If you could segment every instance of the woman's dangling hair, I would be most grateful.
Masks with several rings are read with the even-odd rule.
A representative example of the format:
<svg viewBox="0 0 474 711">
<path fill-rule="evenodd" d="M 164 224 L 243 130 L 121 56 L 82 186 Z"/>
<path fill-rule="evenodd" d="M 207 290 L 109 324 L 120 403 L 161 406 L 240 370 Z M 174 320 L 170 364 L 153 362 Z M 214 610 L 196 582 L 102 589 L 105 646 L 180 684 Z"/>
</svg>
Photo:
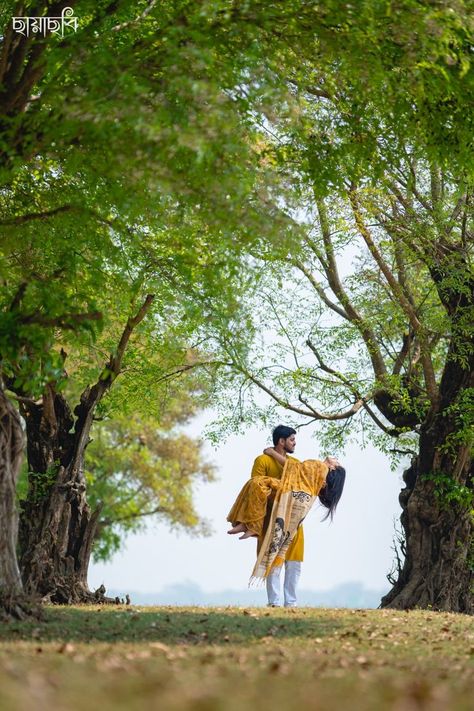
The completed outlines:
<svg viewBox="0 0 474 711">
<path fill-rule="evenodd" d="M 338 466 L 329 471 L 326 480 L 326 484 L 321 491 L 319 495 L 319 499 L 323 506 L 328 509 L 326 516 L 321 520 L 325 521 L 328 517 L 332 520 L 338 503 L 341 497 L 344 487 L 346 472 L 342 466 Z"/>
</svg>

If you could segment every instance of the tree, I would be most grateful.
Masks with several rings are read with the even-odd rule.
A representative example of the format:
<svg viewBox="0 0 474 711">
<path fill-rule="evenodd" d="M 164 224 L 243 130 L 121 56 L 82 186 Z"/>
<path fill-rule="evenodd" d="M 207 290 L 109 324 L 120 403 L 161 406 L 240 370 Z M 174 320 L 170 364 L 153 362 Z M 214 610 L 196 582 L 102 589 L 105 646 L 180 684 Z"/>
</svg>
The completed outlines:
<svg viewBox="0 0 474 711">
<path fill-rule="evenodd" d="M 415 13 L 413 25 L 400 35 L 400 20 L 408 7 L 403 4 L 377 29 L 373 22 L 382 6 L 366 3 L 361 14 L 371 20 L 363 34 L 355 30 L 360 18 L 350 17 L 340 36 L 354 35 L 337 59 L 324 37 L 327 55 L 313 57 L 303 41 L 293 49 L 302 61 L 297 69 L 288 55 L 277 71 L 292 91 L 284 107 L 257 117 L 262 130 L 262 152 L 281 174 L 280 199 L 296 224 L 283 235 L 281 250 L 272 245 L 254 258 L 265 257 L 261 269 L 274 278 L 251 305 L 262 321 L 273 315 L 275 330 L 283 340 L 269 360 L 268 338 L 258 336 L 258 316 L 254 320 L 255 347 L 246 360 L 236 353 L 233 334 L 225 332 L 216 359 L 221 366 L 233 368 L 239 395 L 233 412 L 225 411 L 224 422 L 244 423 L 249 416 L 271 417 L 254 393 L 256 386 L 277 405 L 311 421 L 328 422 L 326 442 L 340 444 L 357 430 L 388 450 L 390 438 L 396 438 L 398 453 L 413 453 L 401 497 L 406 556 L 395 585 L 382 604 L 403 608 L 429 606 L 472 613 L 472 499 L 472 387 L 473 383 L 472 168 L 468 163 L 468 122 L 447 119 L 463 102 L 459 82 L 464 77 L 467 95 L 473 91 L 473 71 L 465 53 L 472 35 L 469 25 L 463 25 L 464 5 L 447 20 L 448 7 Z M 372 46 L 370 74 L 362 67 L 361 38 Z M 429 25 L 428 37 L 416 34 L 419 20 Z M 412 89 L 405 84 L 416 54 Z M 391 59 L 379 63 L 382 44 Z M 357 257 L 357 271 L 350 271 L 348 262 Z M 444 52 L 447 71 L 438 66 Z M 404 53 L 410 36 L 413 50 Z M 436 71 L 444 78 L 438 83 L 434 77 Z M 301 293 L 292 284 L 305 284 Z"/>
<path fill-rule="evenodd" d="M 2 523 L 2 548 L 9 561 L 1 570 L 1 587 L 6 587 L 13 602 L 5 608 L 16 611 L 19 586 L 18 581 L 12 586 L 11 579 L 5 571 L 17 569 L 15 541 L 17 537 L 17 512 L 12 509 L 15 499 L 15 487 L 22 451 L 23 433 L 18 414 L 10 399 L 13 389 L 18 400 L 24 403 L 37 395 L 45 383 L 59 377 L 62 359 L 60 353 L 51 349 L 50 345 L 56 329 L 76 332 L 91 331 L 100 314 L 93 307 L 93 299 L 86 299 L 83 291 L 71 288 L 72 260 L 68 259 L 70 250 L 58 250 L 54 262 L 49 251 L 52 242 L 46 238 L 42 244 L 43 251 L 37 249 L 38 245 L 30 242 L 22 247 L 12 239 L 11 228 L 4 231 L 0 267 L 2 281 L 0 342 L 3 410 L 3 427 L 5 442 L 2 451 L 2 503 L 6 508 Z M 52 290 L 50 276 L 56 281 L 56 290 Z M 7 198 L 4 191 L 2 199 Z"/>
<path fill-rule="evenodd" d="M 346 196 L 329 201 L 319 197 L 309 185 L 306 197 L 313 207 L 299 239 L 279 251 L 269 246 L 263 267 L 271 277 L 260 299 L 257 319 L 271 320 L 280 341 L 270 361 L 266 339 L 247 361 L 238 359 L 227 345 L 221 360 L 231 362 L 241 393 L 250 386 L 264 390 L 276 405 L 310 421 L 326 423 L 326 444 L 339 446 L 346 437 L 372 438 L 377 445 L 396 454 L 411 454 L 411 464 L 404 475 L 405 487 L 400 496 L 405 552 L 405 559 L 393 588 L 381 604 L 404 609 L 418 606 L 473 613 L 472 576 L 473 530 L 473 469 L 472 462 L 474 359 L 471 328 L 474 321 L 472 254 L 472 186 L 467 180 L 455 182 L 448 174 L 407 147 L 404 158 L 390 164 L 386 155 L 386 171 L 378 181 L 348 182 Z M 236 417 L 246 418 L 245 412 L 236 411 Z"/>
<path fill-rule="evenodd" d="M 88 448 L 86 458 L 86 477 L 88 484 L 88 499 L 92 508 L 101 511 L 92 553 L 95 559 L 106 560 L 121 547 L 125 534 L 140 530 L 150 521 L 160 520 L 175 528 L 191 532 L 195 535 L 205 534 L 207 530 L 205 522 L 201 521 L 192 501 L 192 485 L 199 480 L 208 482 L 213 480 L 213 467 L 201 458 L 201 443 L 174 429 L 176 418 L 182 425 L 187 422 L 196 408 L 189 398 L 180 395 L 166 411 L 162 423 L 149 416 L 118 416 L 96 426 L 94 439 Z"/>
<path fill-rule="evenodd" d="M 53 382 L 47 384 L 40 404 L 23 397 L 19 404 L 26 424 L 28 447 L 29 488 L 27 498 L 22 503 L 22 524 L 20 530 L 21 565 L 25 590 L 49 597 L 55 602 L 67 602 L 93 600 L 87 586 L 87 572 L 100 510 L 91 511 L 87 502 L 84 468 L 84 457 L 96 408 L 120 372 L 125 351 L 132 332 L 144 318 L 152 303 L 153 295 L 148 295 L 138 311 L 129 317 L 115 352 L 111 354 L 96 382 L 84 390 L 73 413 L 66 400 L 56 389 Z"/>
<path fill-rule="evenodd" d="M 23 446 L 23 434 L 19 417 L 16 411 L 2 389 L 0 393 L 0 452 L 1 456 L 0 485 L 0 541 L 0 602 L 3 612 L 22 616 L 22 610 L 18 603 L 18 599 L 22 592 L 21 578 L 16 556 L 17 522 L 18 516 L 16 506 L 16 483 L 19 471 Z"/>
<path fill-rule="evenodd" d="M 223 231 L 209 250 L 210 230 L 195 211 L 171 204 L 166 211 L 167 232 L 163 234 L 163 213 L 150 220 L 100 219 L 99 208 L 90 210 L 88 221 L 78 221 L 71 211 L 46 210 L 48 219 L 6 217 L 7 237 L 4 253 L 5 284 L 3 310 L 8 316 L 2 346 L 4 379 L 17 398 L 26 423 L 29 485 L 22 512 L 20 535 L 21 565 L 27 592 L 37 592 L 56 601 L 91 599 L 87 586 L 87 569 L 99 513 L 87 505 L 83 462 L 91 425 L 104 396 L 122 370 L 122 363 L 132 330 L 140 323 L 145 312 L 138 306 L 146 288 L 153 289 L 154 298 L 146 297 L 146 310 L 154 303 L 149 324 L 141 324 L 137 347 L 130 355 L 129 371 L 147 372 L 149 380 L 148 396 L 158 396 L 153 374 L 164 380 L 163 369 L 150 354 L 158 352 L 167 358 L 166 373 L 192 368 L 186 357 L 196 326 L 214 317 L 224 322 L 238 313 L 238 296 L 246 281 L 235 232 L 230 235 Z M 67 176 L 53 177 L 47 171 L 34 191 L 28 174 L 3 194 L 5 207 L 12 213 L 20 197 L 33 195 L 42 213 L 60 189 L 63 195 L 81 184 L 90 206 L 94 206 L 88 188 L 76 178 L 70 183 Z M 137 316 L 130 317 L 120 339 L 119 335 L 127 309 L 139 310 Z M 74 409 L 64 388 L 69 388 L 80 403 Z M 111 353 L 104 367 L 97 359 L 97 352 Z M 207 306 L 219 297 L 218 309 Z M 91 329 L 95 319 L 101 330 Z M 21 231 L 20 248 L 16 238 Z"/>
<path fill-rule="evenodd" d="M 133 315 L 118 346 L 120 358 L 112 353 L 99 381 L 83 394 L 76 421 L 75 436 L 69 432 L 75 418 L 58 387 L 63 379 L 63 352 L 54 345 L 58 335 L 95 331 L 104 314 L 94 306 L 101 288 L 114 281 L 116 299 L 128 311 L 127 301 L 135 301 L 147 275 L 159 273 L 161 317 L 183 283 L 199 291 L 205 271 L 210 286 L 221 280 L 212 272 L 206 249 L 210 237 L 199 227 L 199 216 L 190 231 L 181 228 L 188 201 L 199 211 L 218 218 L 225 212 L 227 224 L 235 204 L 241 209 L 251 185 L 251 150 L 236 117 L 234 100 L 222 92 L 234 64 L 222 64 L 206 78 L 196 76 L 212 58 L 212 52 L 190 46 L 193 62 L 188 55 L 172 4 L 163 23 L 172 38 L 161 42 L 144 22 L 151 9 L 139 2 L 125 4 L 118 14 L 116 3 L 71 3 L 85 12 L 80 32 L 56 44 L 50 36 L 25 38 L 12 32 L 11 15 L 23 13 L 23 5 L 5 6 L 0 67 L 2 118 L 1 172 L 6 213 L 3 226 L 7 233 L 3 265 L 6 276 L 1 351 L 3 377 L 18 400 L 27 421 L 28 451 L 33 479 L 23 517 L 23 557 L 28 589 L 47 593 L 46 577 L 68 578 L 64 595 L 70 598 L 71 586 L 87 595 L 85 577 L 95 521 L 86 505 L 82 477 L 82 459 L 94 410 L 119 370 Z M 64 555 L 51 555 L 50 525 L 60 527 L 62 515 L 71 522 L 68 531 L 62 530 Z M 32 2 L 27 8 L 31 14 L 59 13 L 65 3 Z M 4 475 L 11 498 L 17 471 L 6 458 Z M 221 223 L 220 233 L 228 240 L 222 251 L 215 243 L 217 261 L 228 251 L 231 231 Z M 154 234 L 169 230 L 159 244 L 169 246 L 166 256 L 154 250 Z M 5 517 L 5 541 L 15 539 L 15 519 Z M 204 288 L 186 313 L 201 308 L 209 292 Z M 104 80 L 116 75 L 118 88 L 104 96 Z M 24 250 L 16 248 L 19 230 L 30 238 Z M 237 261 L 228 258 L 223 267 L 229 277 Z M 179 241 L 172 246 L 169 232 L 175 235 L 180 222 Z M 48 479 L 43 489 L 33 475 Z M 4 409 L 12 415 L 11 430 L 17 421 L 11 408 Z M 72 238 L 75 250 L 65 247 Z M 123 233 L 128 237 L 126 256 Z M 248 215 L 259 214 L 249 206 Z M 41 566 L 49 558 L 54 565 Z M 106 42 L 99 36 L 104 29 Z"/>
</svg>

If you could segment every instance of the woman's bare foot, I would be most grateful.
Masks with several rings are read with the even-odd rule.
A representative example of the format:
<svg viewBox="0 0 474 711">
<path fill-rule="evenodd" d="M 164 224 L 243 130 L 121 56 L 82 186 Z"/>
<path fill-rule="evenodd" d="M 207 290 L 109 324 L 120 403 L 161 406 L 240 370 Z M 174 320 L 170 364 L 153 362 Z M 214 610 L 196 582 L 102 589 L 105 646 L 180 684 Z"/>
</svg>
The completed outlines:
<svg viewBox="0 0 474 711">
<path fill-rule="evenodd" d="M 244 533 L 248 531 L 247 526 L 243 523 L 238 523 L 230 529 L 227 533 L 232 535 L 240 533 Z"/>
<path fill-rule="evenodd" d="M 239 540 L 243 540 L 248 538 L 251 537 L 258 537 L 258 535 L 250 530 L 247 529 L 243 535 L 241 536 L 239 536 Z"/>
</svg>

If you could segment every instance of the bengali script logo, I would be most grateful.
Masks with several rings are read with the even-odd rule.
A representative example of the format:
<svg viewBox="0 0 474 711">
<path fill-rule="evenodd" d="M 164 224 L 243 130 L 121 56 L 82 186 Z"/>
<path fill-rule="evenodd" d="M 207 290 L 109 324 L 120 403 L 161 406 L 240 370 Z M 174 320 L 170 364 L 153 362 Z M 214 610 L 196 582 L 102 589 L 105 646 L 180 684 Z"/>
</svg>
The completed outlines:
<svg viewBox="0 0 474 711">
<path fill-rule="evenodd" d="M 12 24 L 13 30 L 22 35 L 28 37 L 32 34 L 40 34 L 44 36 L 48 33 L 57 34 L 64 38 L 65 28 L 70 28 L 77 32 L 77 26 L 78 18 L 74 16 L 73 8 L 67 7 L 63 9 L 60 17 L 38 16 L 40 17 L 12 17 Z"/>
</svg>

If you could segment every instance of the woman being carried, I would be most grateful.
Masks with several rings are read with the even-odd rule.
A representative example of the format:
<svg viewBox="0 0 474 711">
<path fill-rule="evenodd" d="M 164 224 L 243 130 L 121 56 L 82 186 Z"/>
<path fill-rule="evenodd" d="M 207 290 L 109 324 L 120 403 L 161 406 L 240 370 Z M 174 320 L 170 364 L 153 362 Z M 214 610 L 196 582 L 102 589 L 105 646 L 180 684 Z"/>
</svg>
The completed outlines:
<svg viewBox="0 0 474 711">
<path fill-rule="evenodd" d="M 284 559 L 298 529 L 317 497 L 328 510 L 327 516 L 332 518 L 342 493 L 345 479 L 345 470 L 334 457 L 327 457 L 324 461 L 314 460 L 299 461 L 291 457 L 285 457 L 270 447 L 263 451 L 285 466 L 281 479 L 265 476 L 253 477 L 246 483 L 237 498 L 227 518 L 233 525 L 228 533 L 233 534 L 242 533 L 242 539 L 254 536 L 263 537 L 252 577 L 265 579 L 273 565 L 279 565 Z M 266 523 L 267 501 L 274 497 L 270 518 L 264 533 L 264 524 Z"/>
</svg>

